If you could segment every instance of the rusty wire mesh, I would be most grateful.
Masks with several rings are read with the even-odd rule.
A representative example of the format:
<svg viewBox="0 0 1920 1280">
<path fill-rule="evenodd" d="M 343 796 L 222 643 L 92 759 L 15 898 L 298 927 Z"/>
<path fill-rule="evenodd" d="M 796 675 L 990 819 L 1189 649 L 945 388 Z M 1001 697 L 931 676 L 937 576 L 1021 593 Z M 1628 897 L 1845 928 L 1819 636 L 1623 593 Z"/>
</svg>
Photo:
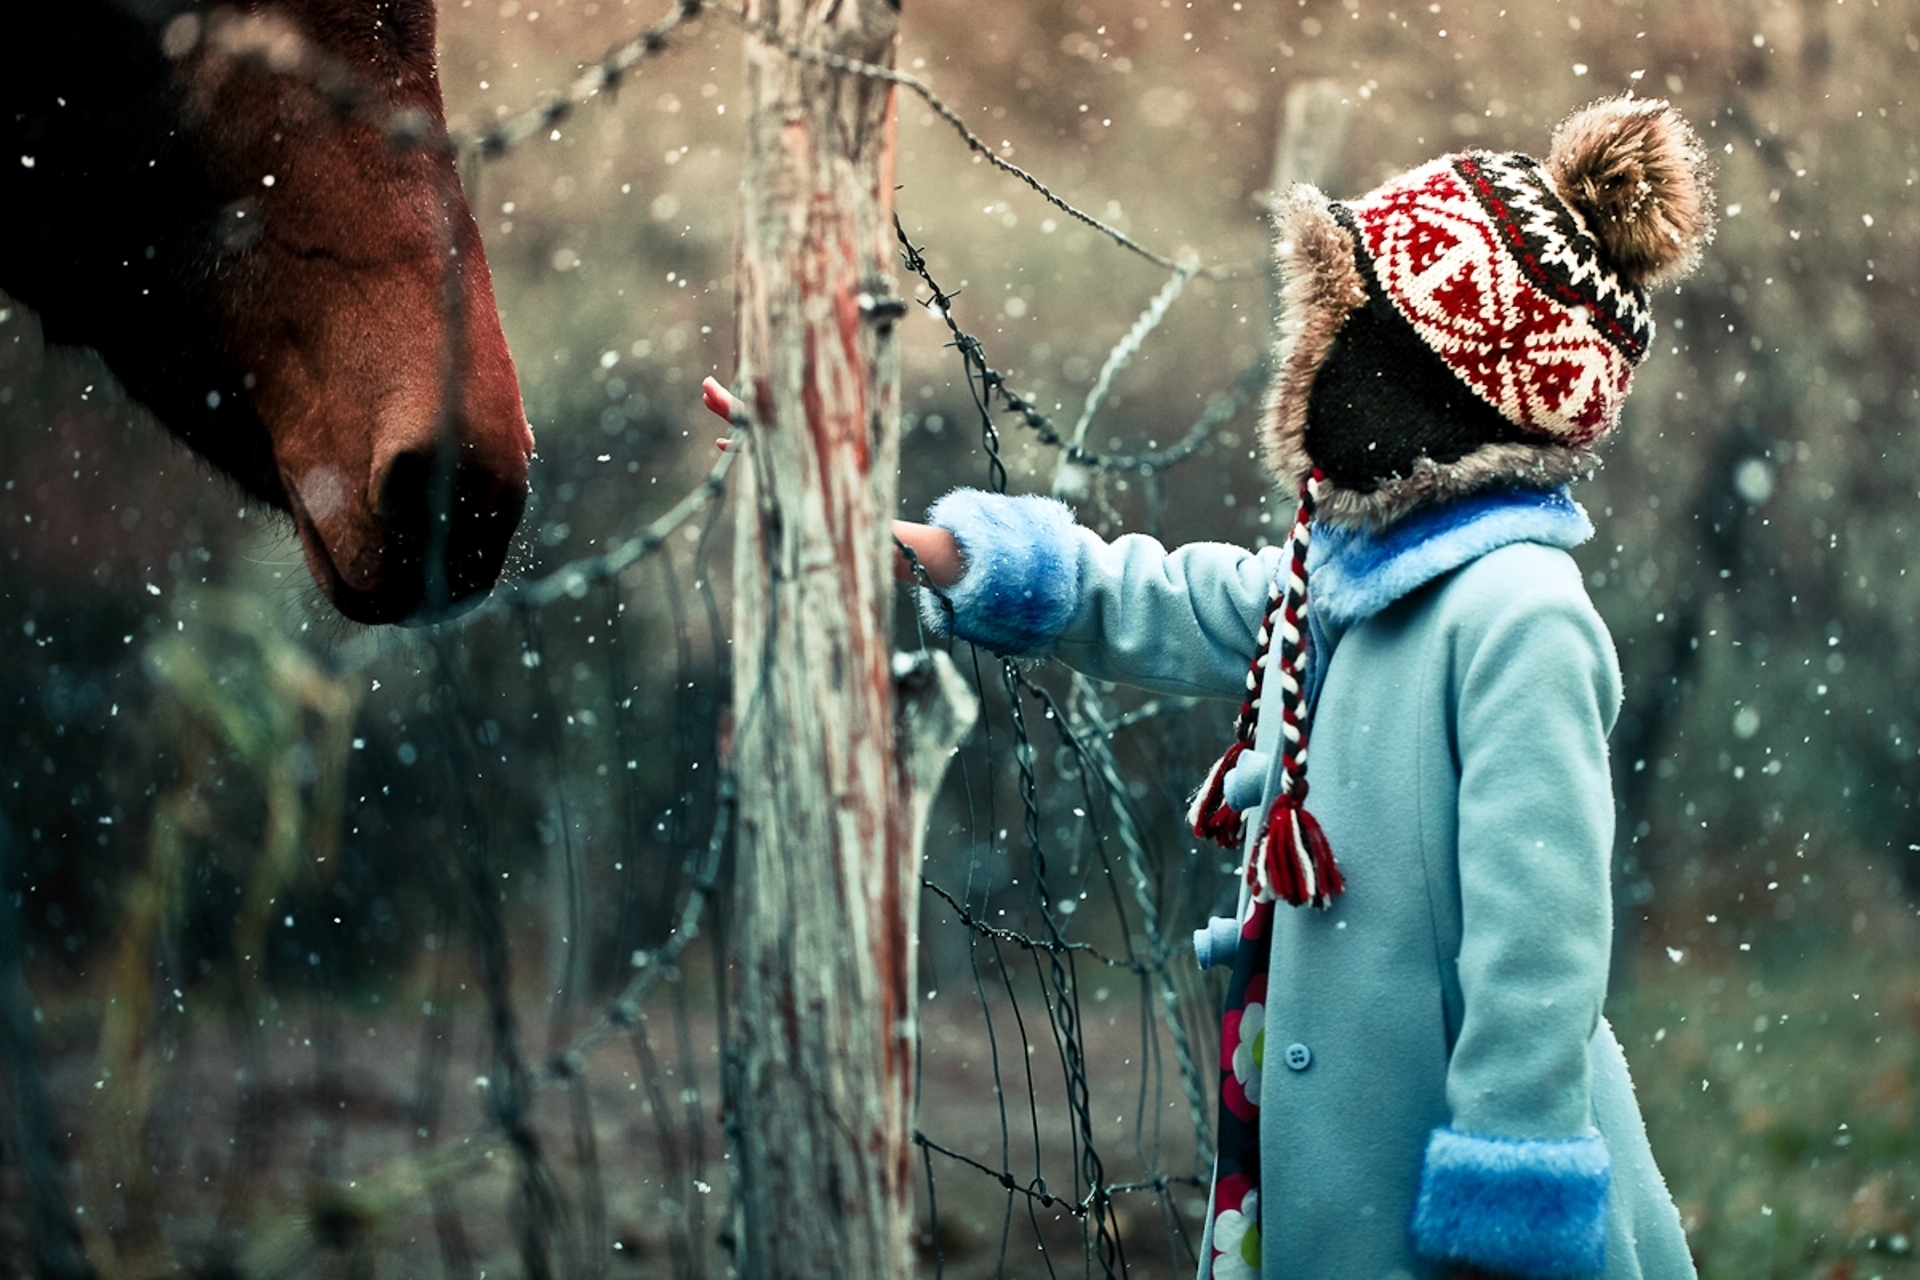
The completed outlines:
<svg viewBox="0 0 1920 1280">
<path fill-rule="evenodd" d="M 218 874 L 244 903 L 230 938 L 191 955 L 178 930 L 221 928 L 180 905 L 188 886 L 212 874 L 193 850 L 220 813 L 181 775 L 157 810 L 133 941 L 122 943 L 99 1053 L 52 1052 L 41 1075 L 16 946 L 0 955 L 9 1090 L 0 1188 L 24 1211 L 0 1214 L 0 1240 L 20 1274 L 411 1274 L 431 1256 L 446 1276 L 477 1276 L 510 1258 L 525 1275 L 719 1274 L 730 1242 L 724 1094 L 728 1028 L 724 893 L 734 787 L 725 763 L 724 631 L 709 558 L 731 453 L 680 500 L 599 553 L 500 588 L 484 606 L 407 644 L 366 636 L 314 655 L 278 643 L 237 600 L 215 621 L 228 673 L 211 679 L 182 648 L 164 673 L 179 734 L 209 759 L 238 760 L 297 812 L 294 844 Z M 1182 939 L 1226 887 L 1129 779 L 1143 730 L 1185 703 L 1132 699 L 964 649 L 955 655 L 993 709 L 951 777 L 941 813 L 961 851 L 926 879 L 918 1145 L 924 1165 L 919 1244 L 934 1274 L 1175 1274 L 1192 1269 L 1210 1142 L 1213 994 L 1193 970 Z M 946 328 L 977 412 L 987 488 L 1005 490 L 1001 424 L 1029 432 L 1073 467 L 1138 479 L 1157 521 L 1159 480 L 1257 399 L 1263 366 L 1219 393 L 1173 446 L 1103 454 L 1083 443 L 1100 394 L 1068 432 L 1010 384 L 962 322 L 968 303 L 936 282 L 932 251 L 900 234 L 901 266 Z M 380 935 L 395 909 L 334 877 L 347 857 L 397 858 L 430 844 L 433 892 L 409 914 L 426 931 L 363 963 L 411 970 L 419 1011 L 377 1008 L 352 947 L 308 942 L 334 910 Z M 395 146 L 447 146 L 484 165 L 614 87 L 704 8 L 754 28 L 733 11 L 685 0 L 558 95 L 482 130 L 429 137 L 414 120 L 392 122 Z M 969 147 L 1061 211 L 1173 275 L 1107 360 L 1108 377 L 1146 342 L 1198 265 L 1146 249 L 997 154 L 918 78 L 782 42 L 786 53 L 843 74 L 879 76 L 921 96 Z M 537 873 L 549 953 L 531 964 L 509 921 L 529 860 L 511 844 L 530 817 L 548 847 Z M 418 699 L 399 735 L 360 733 L 365 693 L 404 668 Z M 598 665 L 596 711 L 561 699 L 547 674 L 557 636 Z M 358 794 L 367 779 L 412 770 L 413 796 Z M 315 64 L 346 110 L 368 109 L 340 68 Z M 90 1088 L 109 1102 L 75 1133 L 75 1100 Z M 208 1016 L 198 1006 L 216 964 L 227 976 Z M 278 726 L 263 739 L 243 722 L 263 707 Z"/>
</svg>

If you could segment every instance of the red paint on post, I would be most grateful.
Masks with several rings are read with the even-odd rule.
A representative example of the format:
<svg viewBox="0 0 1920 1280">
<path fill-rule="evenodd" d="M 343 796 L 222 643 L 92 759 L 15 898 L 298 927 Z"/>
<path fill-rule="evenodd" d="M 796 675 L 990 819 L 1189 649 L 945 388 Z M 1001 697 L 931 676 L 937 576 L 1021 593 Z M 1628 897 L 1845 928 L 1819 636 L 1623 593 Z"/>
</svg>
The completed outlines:
<svg viewBox="0 0 1920 1280">
<path fill-rule="evenodd" d="M 750 465 L 738 496 L 733 637 L 737 771 L 741 784 L 733 943 L 739 962 L 738 1072 L 731 1089 L 743 1210 L 736 1227 L 742 1273 L 750 1277 L 897 1277 L 910 1274 L 912 1009 L 918 850 L 907 773 L 896 758 L 889 522 L 896 500 L 898 360 L 890 327 L 869 324 L 858 299 L 890 277 L 892 119 L 887 85 L 791 61 L 775 47 L 750 38 L 748 146 L 738 278 L 740 381 L 751 389 L 758 429 L 743 436 Z M 774 24 L 785 38 L 866 61 L 891 62 L 895 11 L 882 0 L 755 0 L 748 19 Z"/>
</svg>

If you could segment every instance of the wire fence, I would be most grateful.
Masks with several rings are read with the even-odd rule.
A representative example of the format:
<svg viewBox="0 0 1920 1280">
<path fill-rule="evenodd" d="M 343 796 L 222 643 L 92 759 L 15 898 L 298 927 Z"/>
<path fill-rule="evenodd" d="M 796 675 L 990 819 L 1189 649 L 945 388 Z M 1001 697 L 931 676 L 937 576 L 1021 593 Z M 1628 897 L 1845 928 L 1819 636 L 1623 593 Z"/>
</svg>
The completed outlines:
<svg viewBox="0 0 1920 1280">
<path fill-rule="evenodd" d="M 987 1024 L 1002 1138 L 1000 1168 L 972 1159 L 916 1129 L 915 1140 L 927 1153 L 928 1204 L 938 1206 L 933 1154 L 995 1179 L 1007 1194 L 1007 1221 L 1021 1195 L 1030 1214 L 1062 1206 L 1079 1225 L 1082 1271 L 1111 1277 L 1128 1271 L 1115 1197 L 1147 1194 L 1157 1199 L 1175 1269 L 1196 1265 L 1195 1239 L 1187 1229 L 1199 1214 L 1175 1202 L 1175 1188 L 1200 1188 L 1211 1158 L 1210 1073 L 1202 1071 L 1192 1045 L 1205 1042 L 1207 993 L 1175 977 L 1177 944 L 1164 925 L 1161 900 L 1165 871 L 1187 852 L 1149 839 L 1111 747 L 1117 718 L 1089 680 L 1074 678 L 1068 706 L 1006 658 L 994 659 L 1010 736 L 1029 892 L 1026 907 L 1032 933 L 993 926 L 981 917 L 992 886 L 970 883 L 958 894 L 929 879 L 924 884 L 970 935 L 970 975 Z M 1072 1164 L 1071 1194 L 1057 1193 L 1037 1158 L 1024 1179 L 1014 1168 L 994 1012 L 979 965 L 981 948 L 1005 978 L 1011 948 L 1032 963 L 1063 1081 Z M 1179 444 L 1156 453 L 1103 458 L 1064 440 L 1048 418 L 988 362 L 983 344 L 955 319 L 955 298 L 937 283 L 924 252 L 900 232 L 903 263 L 927 287 L 927 304 L 947 323 L 978 413 L 988 489 L 1003 493 L 1008 485 L 995 412 L 1006 411 L 1077 466 L 1151 476 L 1193 454 L 1214 426 L 1230 417 L 1244 399 L 1239 393 L 1216 398 Z M 1136 977 L 1143 1020 L 1131 1152 L 1137 1177 L 1111 1182 L 1093 1117 L 1079 967 L 1082 958 Z M 1037 747 L 1028 725 L 1027 706 L 1037 706 L 1058 737 L 1066 768 L 1055 768 L 1056 785 L 1078 787 L 1072 812 L 1091 858 L 1083 865 L 1076 856 L 1064 871 L 1079 892 L 1060 897 L 1053 830 L 1072 838 L 1055 805 L 1043 801 Z M 1074 436 L 1081 438 L 1112 369 L 1124 362 L 1165 314 L 1165 292 L 1113 350 Z M 1125 951 L 1111 956 L 1071 935 L 1099 927 L 1076 910 L 1092 884 L 1100 890 Z M 1168 1088 L 1163 1052 L 1168 1050 L 1189 1126 L 1172 1161 L 1161 1139 Z M 1042 1145 L 1037 1094 L 1029 1067 L 1026 1106 L 1036 1158 Z M 1025 1057 L 1033 1055 L 1027 1024 L 1016 998 L 1009 1000 Z M 1008 1236 L 1003 1228 L 997 1273 L 1006 1269 Z M 997 816 L 968 810 L 969 829 Z M 1156 1004 L 1164 1010 L 1165 1042 L 1152 1019 Z M 979 653 L 972 663 L 978 692 L 985 692 Z M 989 773 L 996 767 L 991 739 L 983 741 Z M 988 843 L 1007 839 L 1003 828 Z"/>
<path fill-rule="evenodd" d="M 13 1106 L 0 1145 L 18 1155 L 0 1185 L 32 1214 L 0 1225 L 25 1274 L 401 1275 L 382 1259 L 436 1257 L 445 1276 L 479 1277 L 508 1262 L 528 1277 L 721 1273 L 732 1238 L 725 1081 L 730 1029 L 725 904 L 736 781 L 726 768 L 725 632 L 710 559 L 733 452 L 674 504 L 601 553 L 499 588 L 483 606 L 406 643 L 370 634 L 317 656 L 275 640 L 237 603 L 215 623 L 235 663 L 219 681 L 194 683 L 185 654 L 164 683 L 192 753 L 251 761 L 263 792 L 281 787 L 290 842 L 219 875 L 241 904 L 212 965 L 177 937 L 197 916 L 188 891 L 212 874 L 194 850 L 220 812 L 190 769 L 159 800 L 142 885 L 152 904 L 118 952 L 96 1054 L 52 1053 L 43 1086 L 12 980 L 0 980 Z M 918 1243 L 934 1275 L 1175 1275 L 1194 1269 L 1212 1138 L 1216 992 L 1192 964 L 1189 931 L 1231 897 L 1232 881 L 1188 843 L 1179 824 L 1183 717 L 1212 720 L 1181 699 L 1144 699 L 965 648 L 954 655 L 989 709 L 937 803 L 925 891 L 915 1143 L 923 1158 Z M 1138 478 L 1157 526 L 1164 478 L 1257 400 L 1264 364 L 1218 394 L 1173 445 L 1104 455 L 1084 444 L 1114 374 L 1146 344 L 1200 266 L 1149 251 L 997 154 L 920 79 L 785 41 L 730 9 L 688 0 L 587 68 L 565 92 L 482 131 L 447 135 L 454 152 L 491 161 L 616 85 L 694 16 L 712 11 L 806 63 L 892 83 L 918 95 L 977 153 L 1058 209 L 1173 274 L 1111 353 L 1076 422 L 1064 430 L 990 362 L 985 344 L 961 323 L 968 304 L 936 281 L 933 252 L 898 232 L 902 265 L 947 331 L 977 415 L 986 488 L 1004 492 L 1003 421 L 1057 453 L 1056 487 L 1104 505 L 1107 476 Z M 343 865 L 426 853 L 433 891 L 415 913 L 425 932 L 363 960 L 351 941 L 310 941 L 352 916 L 378 936 L 384 897 L 348 883 Z M 417 696 L 387 732 L 365 703 L 386 679 Z M 248 700 L 289 709 L 268 741 L 250 739 L 236 707 Z M 425 992 L 416 1009 L 379 1008 L 380 989 Z M 348 80 L 315 72 L 353 110 L 365 108 Z"/>
</svg>

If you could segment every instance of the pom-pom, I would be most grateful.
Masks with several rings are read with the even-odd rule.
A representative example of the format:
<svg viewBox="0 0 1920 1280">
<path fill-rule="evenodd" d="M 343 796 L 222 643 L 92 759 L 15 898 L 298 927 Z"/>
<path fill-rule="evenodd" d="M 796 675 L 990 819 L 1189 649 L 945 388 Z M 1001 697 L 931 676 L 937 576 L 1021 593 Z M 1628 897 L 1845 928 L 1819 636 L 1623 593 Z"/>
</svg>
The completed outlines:
<svg viewBox="0 0 1920 1280">
<path fill-rule="evenodd" d="M 1633 284 L 1650 290 L 1689 274 L 1713 231 L 1712 192 L 1706 170 L 1706 153 L 1693 131 L 1667 101 L 1628 96 L 1600 101 L 1573 114 L 1555 130 L 1546 166 L 1565 200 L 1581 213 L 1618 273 Z"/>
</svg>

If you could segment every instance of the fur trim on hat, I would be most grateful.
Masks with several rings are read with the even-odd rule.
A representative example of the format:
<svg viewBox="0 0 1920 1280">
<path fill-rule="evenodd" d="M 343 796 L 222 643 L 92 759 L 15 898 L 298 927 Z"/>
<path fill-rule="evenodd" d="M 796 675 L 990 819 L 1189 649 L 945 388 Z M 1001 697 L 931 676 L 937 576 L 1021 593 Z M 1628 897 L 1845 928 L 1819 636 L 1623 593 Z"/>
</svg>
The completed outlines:
<svg viewBox="0 0 1920 1280">
<path fill-rule="evenodd" d="M 1317 463 L 1330 474 L 1318 515 L 1331 526 L 1379 529 L 1423 506 L 1505 485 L 1547 489 L 1589 475 L 1599 464 L 1593 447 L 1615 426 L 1633 373 L 1651 338 L 1647 291 L 1691 271 L 1712 231 L 1712 197 L 1699 140 L 1667 102 L 1626 97 L 1595 103 L 1561 124 L 1544 167 L 1524 156 L 1476 152 L 1444 158 L 1395 178 L 1353 204 L 1332 205 L 1313 187 L 1295 187 L 1279 216 L 1276 259 L 1281 279 L 1282 324 L 1259 434 L 1263 462 L 1283 492 L 1293 491 Z M 1428 400 L 1412 378 L 1387 386 L 1387 408 L 1344 398 L 1339 402 L 1386 432 L 1378 468 L 1357 474 L 1351 457 L 1314 458 L 1307 447 L 1315 383 L 1356 312 L 1378 291 L 1412 326 L 1411 334 L 1518 431 L 1486 431 L 1467 423 L 1449 439 L 1422 438 L 1419 415 L 1394 417 L 1396 392 L 1453 424 L 1453 409 Z M 1409 234 L 1403 218 L 1478 228 L 1465 298 L 1427 298 L 1405 259 Z M 1471 289 L 1493 290 L 1525 300 L 1510 313 L 1476 308 Z M 1321 417 L 1315 429 L 1344 431 L 1338 419 Z M 1396 367 L 1390 353 L 1377 365 L 1384 373 Z"/>
<path fill-rule="evenodd" d="M 1356 262 L 1353 239 L 1334 217 L 1326 199 L 1315 187 L 1303 184 L 1292 189 L 1280 214 L 1275 253 L 1281 280 L 1281 332 L 1275 355 L 1275 374 L 1263 408 L 1260 442 L 1264 465 L 1283 492 L 1296 492 L 1313 467 L 1303 445 L 1309 394 L 1315 374 L 1327 358 L 1334 339 L 1351 312 L 1366 302 L 1367 286 Z M 1344 523 L 1323 505 L 1320 517 Z"/>
<path fill-rule="evenodd" d="M 1296 489 L 1314 465 L 1303 444 L 1312 383 L 1349 315 L 1366 302 L 1367 284 L 1356 259 L 1354 242 L 1317 189 L 1304 185 L 1294 188 L 1282 213 L 1276 251 L 1282 282 L 1282 329 L 1275 360 L 1276 373 L 1264 406 L 1260 435 L 1264 466 L 1283 492 Z M 1495 441 L 1445 465 L 1421 458 L 1407 476 L 1384 480 L 1367 494 L 1329 485 L 1319 505 L 1318 518 L 1332 526 L 1381 529 L 1425 504 L 1470 495 L 1505 482 L 1546 490 L 1588 476 L 1599 464 L 1592 447 Z"/>
<path fill-rule="evenodd" d="M 1407 476 L 1383 480 L 1371 494 L 1339 489 L 1330 490 L 1320 508 L 1323 521 L 1347 528 L 1380 529 L 1429 504 L 1456 499 L 1504 485 L 1520 485 L 1530 488 L 1551 489 L 1585 478 L 1600 466 L 1594 448 L 1507 442 L 1484 445 L 1454 462 L 1442 464 L 1422 457 Z"/>
</svg>

